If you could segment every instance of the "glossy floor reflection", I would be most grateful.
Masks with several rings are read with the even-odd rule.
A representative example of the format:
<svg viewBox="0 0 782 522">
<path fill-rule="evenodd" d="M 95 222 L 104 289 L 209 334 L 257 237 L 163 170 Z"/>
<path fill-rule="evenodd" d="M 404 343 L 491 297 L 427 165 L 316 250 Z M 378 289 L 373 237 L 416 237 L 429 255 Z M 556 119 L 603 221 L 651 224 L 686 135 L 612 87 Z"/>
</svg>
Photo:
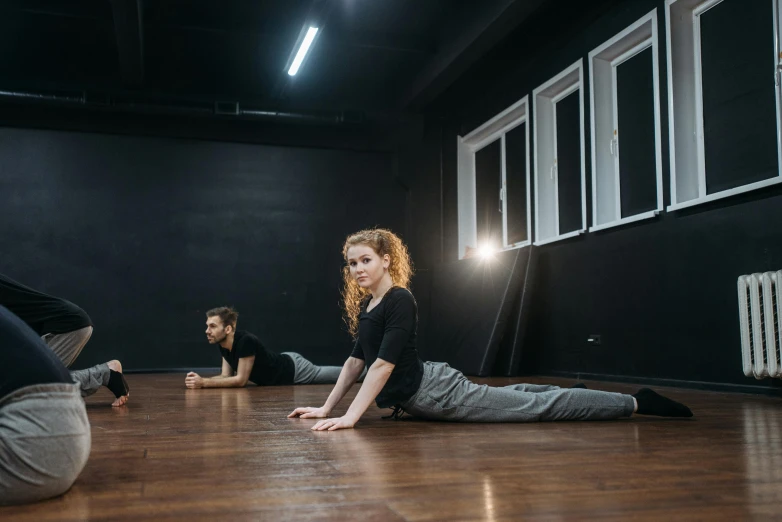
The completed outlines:
<svg viewBox="0 0 782 522">
<path fill-rule="evenodd" d="M 110 408 L 110 396 L 103 392 L 87 401 L 93 436 L 92 455 L 81 477 L 65 496 L 33 505 L 0 509 L 0 520 L 213 520 L 217 517 L 233 520 L 537 520 L 768 520 L 782 515 L 782 398 L 664 389 L 664 393 L 691 406 L 697 418 L 684 420 L 643 418 L 610 422 L 482 425 L 380 420 L 384 412 L 373 407 L 355 430 L 311 433 L 312 420 L 290 420 L 285 417 L 295 406 L 320 405 L 331 386 L 312 386 L 210 390 L 185 390 L 182 375 L 131 375 L 132 401 L 126 408 Z M 591 388 L 628 392 L 635 386 L 587 382 Z M 480 381 L 500 386 L 520 381 L 495 377 Z M 535 378 L 526 381 L 569 385 L 571 381 Z"/>
</svg>

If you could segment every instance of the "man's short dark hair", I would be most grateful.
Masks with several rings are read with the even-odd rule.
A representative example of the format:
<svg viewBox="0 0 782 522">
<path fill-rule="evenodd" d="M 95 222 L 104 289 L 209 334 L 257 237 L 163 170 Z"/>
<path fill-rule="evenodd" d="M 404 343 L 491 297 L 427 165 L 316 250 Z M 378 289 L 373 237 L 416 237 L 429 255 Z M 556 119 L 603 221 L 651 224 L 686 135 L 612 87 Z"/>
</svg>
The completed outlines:
<svg viewBox="0 0 782 522">
<path fill-rule="evenodd" d="M 218 316 L 222 322 L 224 326 L 232 325 L 235 329 L 238 319 L 238 312 L 231 307 L 224 306 L 220 307 L 214 308 L 206 312 L 206 316 L 209 318 L 210 317 Z"/>
</svg>

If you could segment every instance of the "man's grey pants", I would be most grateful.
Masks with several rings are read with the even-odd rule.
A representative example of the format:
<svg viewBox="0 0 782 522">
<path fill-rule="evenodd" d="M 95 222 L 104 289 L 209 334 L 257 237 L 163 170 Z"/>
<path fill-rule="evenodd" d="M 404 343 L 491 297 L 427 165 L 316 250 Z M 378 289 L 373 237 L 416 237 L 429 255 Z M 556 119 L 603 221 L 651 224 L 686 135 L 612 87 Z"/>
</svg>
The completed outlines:
<svg viewBox="0 0 782 522">
<path fill-rule="evenodd" d="M 38 501 L 62 494 L 69 489 L 84 467 L 88 459 L 91 445 L 91 433 L 84 402 L 76 384 L 52 383 L 24 387 L 0 399 L 0 504 L 14 504 Z"/>
<path fill-rule="evenodd" d="M 633 396 L 585 389 L 561 389 L 555 386 L 520 384 L 503 387 L 493 387 L 472 383 L 460 372 L 443 363 L 425 362 L 423 378 L 419 389 L 413 397 L 401 404 L 403 410 L 411 415 L 427 419 L 468 422 L 525 422 L 571 420 L 600 420 L 615 419 L 632 415 L 634 407 Z"/>
<path fill-rule="evenodd" d="M 66 367 L 70 368 L 90 338 L 94 328 L 90 326 L 71 332 L 59 334 L 45 334 L 42 338 Z M 108 384 L 110 373 L 108 365 L 104 363 L 87 369 L 70 372 L 72 380 L 80 386 L 82 397 L 92 395 L 102 386 Z"/>
<path fill-rule="evenodd" d="M 342 367 L 336 366 L 317 366 L 299 354 L 294 352 L 282 352 L 286 355 L 293 359 L 295 368 L 294 384 L 336 384 L 340 374 Z M 360 382 L 366 374 L 366 367 L 358 381 Z"/>
</svg>

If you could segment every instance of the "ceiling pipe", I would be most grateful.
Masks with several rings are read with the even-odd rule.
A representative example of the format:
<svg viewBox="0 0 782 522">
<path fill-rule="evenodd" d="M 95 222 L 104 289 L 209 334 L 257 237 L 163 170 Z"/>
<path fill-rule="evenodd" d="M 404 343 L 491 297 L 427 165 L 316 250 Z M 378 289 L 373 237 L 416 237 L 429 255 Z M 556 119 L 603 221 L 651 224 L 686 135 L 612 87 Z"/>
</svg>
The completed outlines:
<svg viewBox="0 0 782 522">
<path fill-rule="evenodd" d="M 306 113 L 278 111 L 270 111 L 250 109 L 239 109 L 239 115 L 263 119 L 281 120 L 294 122 L 307 123 L 346 124 L 344 113 L 340 112 L 336 113 Z"/>
<path fill-rule="evenodd" d="M 21 99 L 29 101 L 56 102 L 74 104 L 85 104 L 86 101 L 84 93 L 77 96 L 75 95 L 63 95 L 49 94 L 30 92 L 12 91 L 0 90 L 0 97 L 16 99 Z"/>
<path fill-rule="evenodd" d="M 364 121 L 363 113 L 338 111 L 324 112 L 276 111 L 248 108 L 241 108 L 238 103 L 216 103 L 211 106 L 203 105 L 167 103 L 154 103 L 146 101 L 115 99 L 110 97 L 92 98 L 85 92 L 78 94 L 56 94 L 19 91 L 0 90 L 0 98 L 36 103 L 54 104 L 117 110 L 144 113 L 156 113 L 226 118 L 227 117 L 306 124 L 339 125 L 360 123 Z M 226 106 L 233 109 L 225 110 Z"/>
</svg>

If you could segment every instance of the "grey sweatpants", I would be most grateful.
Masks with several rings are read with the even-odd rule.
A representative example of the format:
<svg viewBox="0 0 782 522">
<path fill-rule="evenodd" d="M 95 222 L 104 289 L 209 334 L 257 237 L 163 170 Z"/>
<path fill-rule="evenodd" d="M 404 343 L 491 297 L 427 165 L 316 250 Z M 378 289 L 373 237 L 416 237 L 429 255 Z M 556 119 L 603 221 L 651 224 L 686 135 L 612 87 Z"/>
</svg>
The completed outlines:
<svg viewBox="0 0 782 522">
<path fill-rule="evenodd" d="M 91 336 L 93 331 L 93 326 L 88 326 L 71 332 L 56 334 L 48 333 L 42 336 L 43 340 L 54 352 L 66 367 L 69 368 L 79 355 Z"/>
<path fill-rule="evenodd" d="M 60 495 L 69 489 L 86 464 L 91 449 L 91 433 L 84 402 L 80 395 L 78 386 L 74 384 L 54 383 L 24 387 L 0 399 L 0 504 L 17 504 L 37 501 Z"/>
<path fill-rule="evenodd" d="M 341 371 L 341 367 L 333 366 L 317 366 L 299 354 L 294 352 L 283 352 L 283 355 L 289 356 L 294 362 L 295 371 L 294 378 L 294 384 L 335 384 Z"/>
<path fill-rule="evenodd" d="M 503 387 L 493 387 L 472 383 L 460 372 L 443 363 L 425 362 L 423 379 L 417 393 L 401 405 L 404 411 L 414 416 L 435 420 L 470 422 L 526 422 L 568 420 L 600 420 L 615 419 L 632 415 L 634 407 L 633 396 L 585 389 L 561 389 L 556 386 L 520 384 Z"/>
<path fill-rule="evenodd" d="M 107 363 L 102 363 L 95 366 L 82 370 L 74 371 L 70 371 L 70 375 L 75 384 L 79 384 L 82 398 L 92 395 L 102 386 L 107 386 L 110 378 L 110 370 Z"/>
<path fill-rule="evenodd" d="M 84 328 L 70 332 L 59 334 L 45 334 L 42 338 L 68 369 L 72 365 L 92 335 L 93 327 L 89 326 Z M 74 382 L 80 385 L 82 397 L 92 395 L 102 386 L 107 385 L 111 374 L 108 367 L 105 363 L 83 370 L 69 372 Z"/>
<path fill-rule="evenodd" d="M 294 352 L 282 352 L 286 355 L 293 359 L 295 368 L 294 384 L 336 384 L 343 367 L 335 366 L 317 366 L 299 354 Z M 366 367 L 358 381 L 360 382 L 366 374 Z"/>
</svg>

